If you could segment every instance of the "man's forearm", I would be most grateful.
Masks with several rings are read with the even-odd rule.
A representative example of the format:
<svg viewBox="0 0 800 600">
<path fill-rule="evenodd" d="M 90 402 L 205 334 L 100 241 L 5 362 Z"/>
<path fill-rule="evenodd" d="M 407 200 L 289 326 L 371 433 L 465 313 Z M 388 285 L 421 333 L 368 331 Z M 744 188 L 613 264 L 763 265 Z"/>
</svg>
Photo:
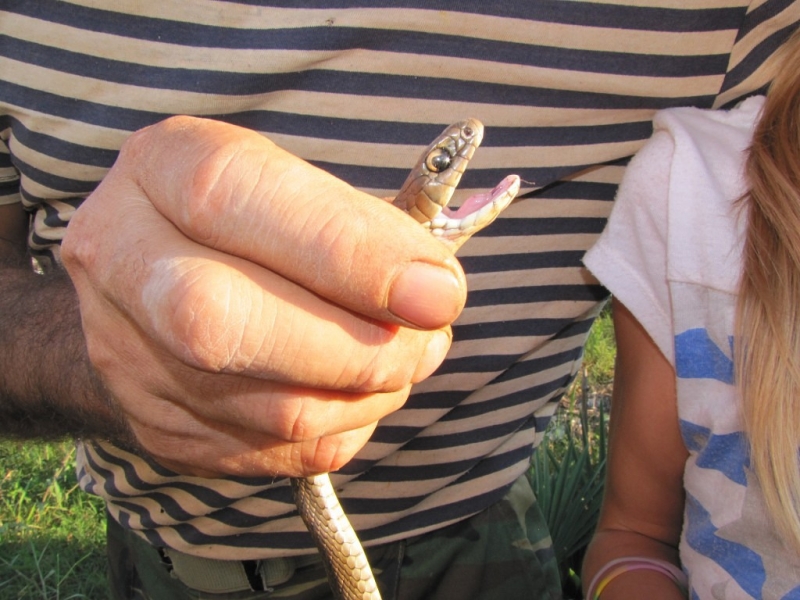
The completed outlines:
<svg viewBox="0 0 800 600">
<path fill-rule="evenodd" d="M 89 362 L 82 330 L 77 298 L 69 277 L 62 271 L 46 275 L 33 274 L 25 255 L 4 245 L 5 251 L 0 259 L 0 435 L 24 438 L 55 438 L 68 436 L 128 439 L 127 430 L 109 402 L 108 395 Z"/>
</svg>

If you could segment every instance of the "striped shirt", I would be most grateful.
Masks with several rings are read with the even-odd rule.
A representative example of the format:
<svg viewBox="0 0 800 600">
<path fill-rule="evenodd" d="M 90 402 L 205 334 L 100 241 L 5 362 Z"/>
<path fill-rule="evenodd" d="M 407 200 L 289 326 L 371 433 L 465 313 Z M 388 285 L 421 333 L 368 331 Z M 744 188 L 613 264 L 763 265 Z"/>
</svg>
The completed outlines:
<svg viewBox="0 0 800 600">
<path fill-rule="evenodd" d="M 0 11 L 0 202 L 20 202 L 32 213 L 30 247 L 44 269 L 58 259 L 58 243 L 73 211 L 104 177 L 129 133 L 173 114 L 200 115 L 248 127 L 355 186 L 381 197 L 394 195 L 423 147 L 449 123 L 470 116 L 486 123 L 486 136 L 461 185 L 461 196 L 493 187 L 506 173 L 518 173 L 524 181 L 523 197 L 458 253 L 468 275 L 469 303 L 454 327 L 454 343 L 446 361 L 432 377 L 416 387 L 405 407 L 382 421 L 365 449 L 334 477 L 346 509 L 367 545 L 421 533 L 472 515 L 499 499 L 526 468 L 559 397 L 579 367 L 582 343 L 605 292 L 582 266 L 581 257 L 603 228 L 625 163 L 650 135 L 653 112 L 670 106 L 722 107 L 759 90 L 770 80 L 773 52 L 800 20 L 800 3 L 783 0 L 632 0 L 496 2 L 465 0 L 454 13 L 450 2 L 310 0 L 306 2 L 178 0 L 144 3 L 134 0 L 4 1 Z M 209 557 L 243 559 L 307 553 L 313 546 L 295 512 L 285 480 L 232 478 L 213 481 L 181 476 L 106 443 L 81 443 L 78 472 L 82 488 L 106 498 L 111 515 L 155 544 Z"/>
</svg>

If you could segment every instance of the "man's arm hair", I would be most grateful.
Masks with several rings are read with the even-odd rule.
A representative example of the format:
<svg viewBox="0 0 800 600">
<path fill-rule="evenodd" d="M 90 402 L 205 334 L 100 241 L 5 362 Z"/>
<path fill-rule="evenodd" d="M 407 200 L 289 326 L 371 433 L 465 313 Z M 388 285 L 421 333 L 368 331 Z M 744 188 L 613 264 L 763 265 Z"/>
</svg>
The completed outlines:
<svg viewBox="0 0 800 600">
<path fill-rule="evenodd" d="M 90 363 L 82 330 L 78 299 L 72 283 L 65 271 L 59 267 L 46 275 L 35 274 L 25 247 L 27 217 L 19 205 L 0 206 L 0 437 L 55 439 L 68 436 L 114 439 L 130 445 L 131 435 L 114 406 L 110 396 Z"/>
</svg>

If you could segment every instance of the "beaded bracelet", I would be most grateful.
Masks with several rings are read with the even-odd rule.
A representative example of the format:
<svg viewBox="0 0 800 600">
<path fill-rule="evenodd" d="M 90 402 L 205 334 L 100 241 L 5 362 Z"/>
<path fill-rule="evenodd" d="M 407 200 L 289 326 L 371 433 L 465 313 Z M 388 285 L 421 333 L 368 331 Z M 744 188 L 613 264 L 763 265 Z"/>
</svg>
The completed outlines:
<svg viewBox="0 0 800 600">
<path fill-rule="evenodd" d="M 599 600 L 600 595 L 608 584 L 619 575 L 633 570 L 649 570 L 658 572 L 669 578 L 681 591 L 685 596 L 688 592 L 688 581 L 684 572 L 669 562 L 645 557 L 624 557 L 610 561 L 596 574 L 588 588 L 587 600 Z"/>
</svg>

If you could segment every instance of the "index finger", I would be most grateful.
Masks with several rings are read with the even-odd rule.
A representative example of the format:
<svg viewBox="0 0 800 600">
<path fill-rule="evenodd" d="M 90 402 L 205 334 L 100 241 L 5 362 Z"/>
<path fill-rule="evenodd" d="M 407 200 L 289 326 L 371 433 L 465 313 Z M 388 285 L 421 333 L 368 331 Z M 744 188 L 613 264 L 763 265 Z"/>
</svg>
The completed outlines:
<svg viewBox="0 0 800 600">
<path fill-rule="evenodd" d="M 225 253 L 244 258 L 277 273 L 336 304 L 372 318 L 430 329 L 445 326 L 455 319 L 465 304 L 465 278 L 455 256 L 406 214 L 387 203 L 362 192 L 285 151 L 255 132 L 218 122 L 178 116 L 135 134 L 123 149 L 123 153 L 136 153 L 134 177 L 158 210 L 192 240 Z M 155 175 L 166 171 L 170 176 L 166 180 Z"/>
</svg>

